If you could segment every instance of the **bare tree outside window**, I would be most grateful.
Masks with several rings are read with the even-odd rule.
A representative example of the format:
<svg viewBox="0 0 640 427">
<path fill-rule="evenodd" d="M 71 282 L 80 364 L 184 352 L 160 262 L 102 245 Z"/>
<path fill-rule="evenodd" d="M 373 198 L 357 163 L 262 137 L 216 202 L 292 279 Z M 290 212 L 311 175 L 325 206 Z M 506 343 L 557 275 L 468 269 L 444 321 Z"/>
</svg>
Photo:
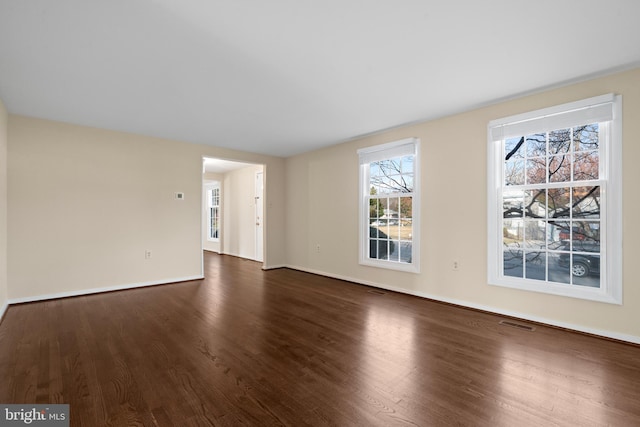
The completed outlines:
<svg viewBox="0 0 640 427">
<path fill-rule="evenodd" d="M 506 139 L 504 145 L 503 234 L 504 275 L 594 287 L 599 287 L 600 229 L 600 186 L 588 184 L 599 179 L 599 123 Z"/>
<path fill-rule="evenodd" d="M 414 163 L 414 156 L 403 156 L 372 162 L 369 166 L 369 184 L 370 188 L 369 209 L 370 243 L 370 257 L 373 258 L 405 263 L 412 263 L 413 217 Z"/>
</svg>

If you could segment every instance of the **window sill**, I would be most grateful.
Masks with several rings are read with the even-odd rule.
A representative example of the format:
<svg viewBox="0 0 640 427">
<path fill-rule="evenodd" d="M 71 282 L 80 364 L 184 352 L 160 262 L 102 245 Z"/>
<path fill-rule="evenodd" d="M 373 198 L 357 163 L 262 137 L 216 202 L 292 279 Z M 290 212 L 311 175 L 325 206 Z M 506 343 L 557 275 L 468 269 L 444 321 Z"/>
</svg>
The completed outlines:
<svg viewBox="0 0 640 427">
<path fill-rule="evenodd" d="M 602 288 L 592 288 L 584 286 L 544 282 L 522 279 L 517 279 L 511 280 L 505 277 L 489 281 L 489 285 L 536 292 L 594 301 L 607 303 L 611 304 L 622 305 L 622 298 L 618 298 L 608 293 Z"/>
<path fill-rule="evenodd" d="M 372 267 L 398 271 L 419 274 L 420 270 L 419 266 L 413 263 L 401 263 L 382 260 L 361 259 L 358 264 L 362 265 Z"/>
</svg>

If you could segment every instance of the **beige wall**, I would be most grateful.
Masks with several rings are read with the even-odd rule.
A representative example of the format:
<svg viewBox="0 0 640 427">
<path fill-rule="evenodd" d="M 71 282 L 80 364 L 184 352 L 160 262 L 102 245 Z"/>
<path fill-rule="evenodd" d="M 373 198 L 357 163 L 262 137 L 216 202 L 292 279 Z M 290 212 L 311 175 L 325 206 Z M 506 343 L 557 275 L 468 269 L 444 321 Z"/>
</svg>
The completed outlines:
<svg viewBox="0 0 640 427">
<path fill-rule="evenodd" d="M 262 165 L 253 165 L 225 173 L 223 183 L 223 214 L 224 218 L 223 225 L 223 253 L 250 259 L 257 259 L 256 247 L 255 204 L 255 185 L 256 173 L 265 169 Z"/>
<path fill-rule="evenodd" d="M 271 236 L 266 248 L 266 264 L 284 264 L 284 243 L 276 240 L 284 235 L 282 218 L 284 171 L 282 159 L 204 146 L 10 115 L 8 130 L 8 294 L 11 301 L 29 300 L 53 295 L 81 293 L 97 289 L 157 283 L 199 277 L 201 273 L 201 214 L 202 156 L 217 157 L 266 164 L 272 171 L 267 199 L 273 202 L 267 211 L 267 228 Z M 174 199 L 174 192 L 185 192 L 185 200 L 179 201 Z M 152 259 L 144 259 L 145 250 L 152 250 Z"/>
<path fill-rule="evenodd" d="M 640 170 L 635 163 L 640 157 L 640 86 L 640 68 L 630 71 L 556 89 L 441 119 L 400 128 L 287 159 L 286 213 L 287 217 L 287 259 L 290 266 L 365 283 L 508 314 L 640 342 L 640 288 L 637 283 L 634 265 L 640 257 L 640 222 L 636 219 L 640 210 Z M 491 286 L 486 281 L 487 233 L 487 198 L 486 189 L 487 125 L 490 120 L 599 95 L 612 92 L 623 95 L 624 203 L 624 304 L 620 306 Z M 422 185 L 421 238 L 421 274 L 402 273 L 358 265 L 358 166 L 357 149 L 408 137 L 421 138 Z M 451 264 L 455 258 L 460 264 L 460 271 L 452 271 Z"/>
<path fill-rule="evenodd" d="M 640 287 L 635 286 L 633 265 L 640 252 L 640 226 L 635 219 L 640 208 L 640 169 L 633 164 L 640 154 L 640 145 L 634 142 L 640 137 L 640 68 L 425 123 L 403 127 L 322 150 L 285 159 L 10 115 L 8 119 L 8 155 L 3 151 L 6 110 L 0 107 L 0 159 L 8 159 L 7 178 L 0 186 L 0 253 L 6 244 L 7 280 L 0 274 L 0 300 L 18 301 L 56 295 L 198 277 L 201 273 L 201 214 L 202 157 L 215 157 L 265 165 L 265 269 L 284 265 L 443 300 L 640 342 Z M 611 92 L 623 94 L 624 182 L 624 304 L 619 306 L 490 286 L 486 283 L 486 126 L 489 120 Z M 401 273 L 358 265 L 358 169 L 356 149 L 412 136 L 422 140 L 422 274 Z M 254 245 L 252 239 L 227 251 L 249 257 L 256 256 L 240 248 Z M 253 213 L 247 200 L 238 200 L 240 211 Z M 461 264 L 457 273 L 449 267 L 455 257 Z M 176 190 L 186 193 L 183 201 L 173 200 Z M 7 209 L 7 227 L 3 227 L 2 210 Z M 144 250 L 152 250 L 152 259 L 144 260 Z M 8 181 L 8 196 L 1 194 Z"/>
<path fill-rule="evenodd" d="M 2 317 L 8 298 L 7 273 L 7 139 L 8 113 L 1 99 L 0 101 L 0 318 Z"/>
</svg>

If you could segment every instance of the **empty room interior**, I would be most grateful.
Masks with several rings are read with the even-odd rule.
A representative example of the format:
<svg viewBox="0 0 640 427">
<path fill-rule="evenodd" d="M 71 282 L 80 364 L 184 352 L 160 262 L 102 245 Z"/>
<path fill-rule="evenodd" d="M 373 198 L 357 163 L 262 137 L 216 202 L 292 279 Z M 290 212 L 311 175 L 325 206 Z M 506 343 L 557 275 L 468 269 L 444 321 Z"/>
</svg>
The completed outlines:
<svg viewBox="0 0 640 427">
<path fill-rule="evenodd" d="M 150 1 L 0 0 L 0 425 L 59 404 L 72 426 L 399 426 L 640 425 L 640 284 L 634 268 L 640 257 L 640 168 L 633 163 L 640 158 L 640 3 L 630 0 L 513 2 L 508 0 L 368 2 Z"/>
</svg>

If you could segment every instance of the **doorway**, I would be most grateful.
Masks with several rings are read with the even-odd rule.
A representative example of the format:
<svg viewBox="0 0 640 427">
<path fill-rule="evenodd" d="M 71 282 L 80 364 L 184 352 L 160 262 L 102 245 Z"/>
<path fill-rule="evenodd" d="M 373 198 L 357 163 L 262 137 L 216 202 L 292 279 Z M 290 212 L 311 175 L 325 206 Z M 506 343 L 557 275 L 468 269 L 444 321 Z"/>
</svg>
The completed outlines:
<svg viewBox="0 0 640 427">
<path fill-rule="evenodd" d="M 264 165 L 241 162 L 233 160 L 204 157 L 203 162 L 202 232 L 203 250 L 211 250 L 211 211 L 215 211 L 211 206 L 212 195 L 217 193 L 219 197 L 217 208 L 218 216 L 216 222 L 217 227 L 218 253 L 236 256 L 257 261 L 264 262 L 264 242 L 266 238 L 264 224 L 264 182 L 265 178 Z M 212 185 L 217 185 L 218 190 L 211 192 Z"/>
</svg>

